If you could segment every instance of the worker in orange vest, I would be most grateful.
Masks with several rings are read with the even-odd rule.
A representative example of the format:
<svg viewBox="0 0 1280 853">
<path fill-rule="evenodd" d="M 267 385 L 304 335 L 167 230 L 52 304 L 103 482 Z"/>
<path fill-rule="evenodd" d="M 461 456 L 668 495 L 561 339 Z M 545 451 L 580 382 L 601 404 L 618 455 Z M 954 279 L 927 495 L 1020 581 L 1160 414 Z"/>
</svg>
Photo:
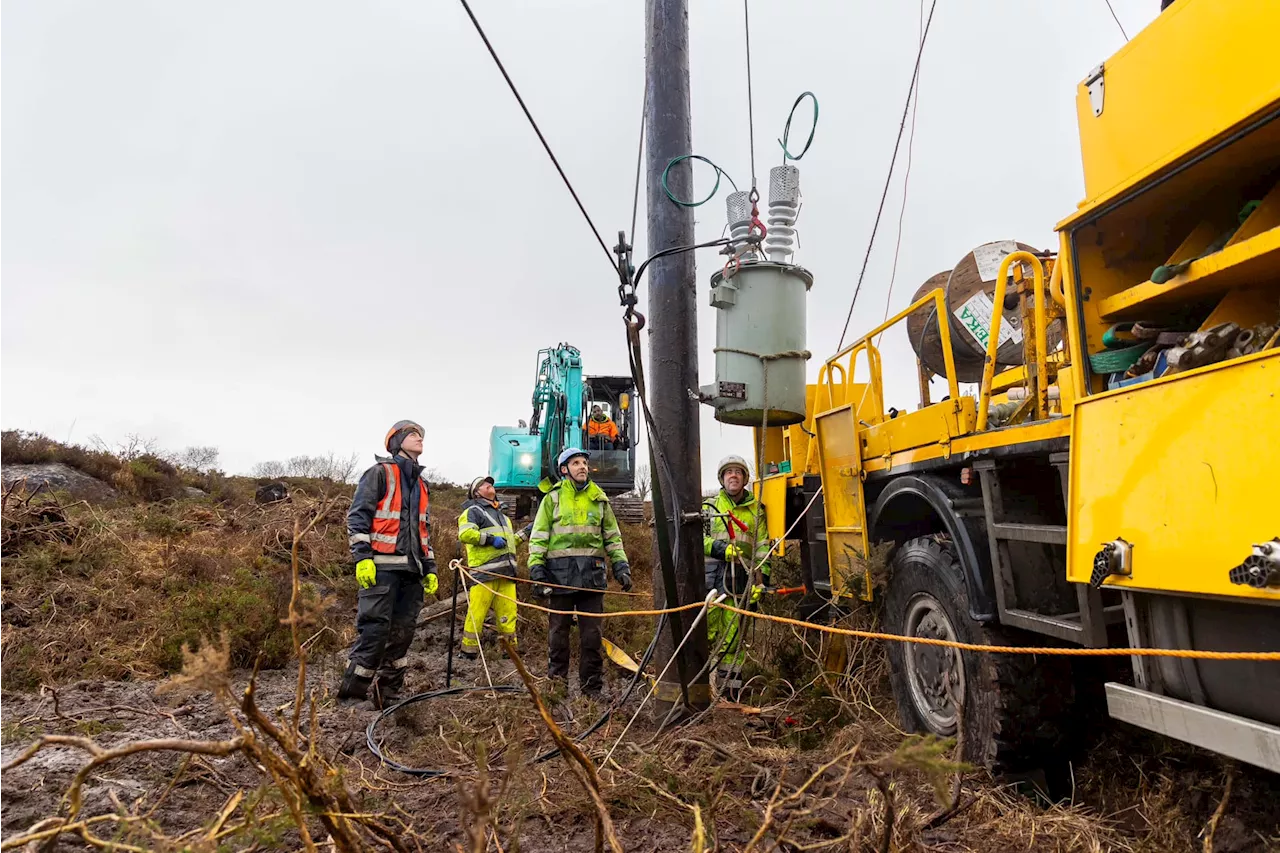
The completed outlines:
<svg viewBox="0 0 1280 853">
<path fill-rule="evenodd" d="M 592 406 L 587 428 L 589 449 L 615 449 L 619 436 L 618 426 L 604 413 L 603 409 L 598 403 Z"/>
<path fill-rule="evenodd" d="M 417 463 L 423 448 L 424 428 L 411 421 L 397 421 L 388 432 L 384 443 L 390 457 L 375 457 L 378 462 L 362 475 L 348 514 L 349 545 L 356 564 L 356 576 L 359 587 L 356 641 L 339 688 L 338 699 L 361 700 L 369 698 L 370 686 L 374 686 L 372 702 L 379 709 L 395 703 L 401 694 L 408 664 L 407 656 L 425 594 L 435 594 L 439 586 L 430 538 L 429 495 L 423 467 Z"/>
</svg>

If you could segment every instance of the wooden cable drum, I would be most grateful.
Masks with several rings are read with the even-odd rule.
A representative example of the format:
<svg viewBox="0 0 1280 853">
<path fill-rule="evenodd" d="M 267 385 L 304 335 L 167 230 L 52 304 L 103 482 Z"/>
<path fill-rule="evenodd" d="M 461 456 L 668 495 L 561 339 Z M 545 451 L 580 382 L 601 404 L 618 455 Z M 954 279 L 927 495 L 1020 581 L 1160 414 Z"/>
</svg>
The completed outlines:
<svg viewBox="0 0 1280 853">
<path fill-rule="evenodd" d="M 1034 247 L 1013 241 L 999 241 L 981 246 L 966 254 L 952 270 L 937 273 L 924 282 L 912 297 L 913 302 L 938 287 L 944 289 L 957 382 L 977 382 L 981 380 L 999 263 L 1008 254 L 1016 249 L 1035 252 Z M 926 305 L 907 318 L 906 324 L 911 345 L 925 366 L 934 374 L 945 377 L 946 371 L 936 307 Z M 1006 288 L 1006 302 L 1001 323 L 1001 343 L 997 351 L 997 366 L 1008 367 L 1020 365 L 1024 361 L 1022 325 L 1016 290 L 1011 286 Z M 1048 345 L 1051 352 L 1061 342 L 1061 322 L 1054 321 L 1048 328 Z"/>
</svg>

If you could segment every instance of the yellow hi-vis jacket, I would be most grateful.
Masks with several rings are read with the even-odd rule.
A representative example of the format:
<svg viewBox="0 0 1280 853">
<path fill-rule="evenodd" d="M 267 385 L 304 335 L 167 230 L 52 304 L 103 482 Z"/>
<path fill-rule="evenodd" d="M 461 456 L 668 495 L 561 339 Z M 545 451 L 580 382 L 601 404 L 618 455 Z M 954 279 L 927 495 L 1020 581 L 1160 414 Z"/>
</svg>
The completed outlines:
<svg viewBox="0 0 1280 853">
<path fill-rule="evenodd" d="M 502 577 L 517 577 L 517 560 L 516 551 L 518 540 L 509 517 L 502 511 L 499 502 L 478 498 L 467 501 L 458 519 L 458 538 L 466 547 L 467 562 L 472 575 L 479 583 Z M 505 539 L 505 545 L 499 548 L 492 543 L 499 537 Z"/>
</svg>

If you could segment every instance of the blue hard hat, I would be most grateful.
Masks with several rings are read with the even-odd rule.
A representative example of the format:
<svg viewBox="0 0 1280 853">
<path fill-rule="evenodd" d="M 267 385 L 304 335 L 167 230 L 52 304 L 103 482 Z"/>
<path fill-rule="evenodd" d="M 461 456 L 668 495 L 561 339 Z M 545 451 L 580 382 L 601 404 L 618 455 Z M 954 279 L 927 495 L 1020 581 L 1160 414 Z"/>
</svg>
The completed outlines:
<svg viewBox="0 0 1280 853">
<path fill-rule="evenodd" d="M 573 458 L 577 456 L 582 456 L 589 459 L 591 454 L 577 447 L 570 447 L 562 451 L 557 460 L 557 470 Z"/>
</svg>

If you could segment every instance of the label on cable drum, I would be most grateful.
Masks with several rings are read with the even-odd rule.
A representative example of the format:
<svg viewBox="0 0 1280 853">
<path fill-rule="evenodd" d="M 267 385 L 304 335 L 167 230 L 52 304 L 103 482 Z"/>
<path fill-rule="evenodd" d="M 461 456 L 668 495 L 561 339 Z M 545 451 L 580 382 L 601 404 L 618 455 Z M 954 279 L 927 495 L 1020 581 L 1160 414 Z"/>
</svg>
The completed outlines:
<svg viewBox="0 0 1280 853">
<path fill-rule="evenodd" d="M 980 289 L 958 308 L 953 313 L 963 327 L 985 352 L 989 342 L 991 322 L 994 311 L 993 299 Z M 1023 338 L 1021 329 L 1011 318 L 1003 316 L 998 340 L 1001 346 L 1011 341 L 1021 343 Z"/>
<path fill-rule="evenodd" d="M 1004 258 L 1019 249 L 1015 241 L 1006 240 L 988 243 L 976 248 L 972 252 L 980 278 L 984 282 L 994 282 L 997 277 L 1000 265 Z"/>
</svg>

